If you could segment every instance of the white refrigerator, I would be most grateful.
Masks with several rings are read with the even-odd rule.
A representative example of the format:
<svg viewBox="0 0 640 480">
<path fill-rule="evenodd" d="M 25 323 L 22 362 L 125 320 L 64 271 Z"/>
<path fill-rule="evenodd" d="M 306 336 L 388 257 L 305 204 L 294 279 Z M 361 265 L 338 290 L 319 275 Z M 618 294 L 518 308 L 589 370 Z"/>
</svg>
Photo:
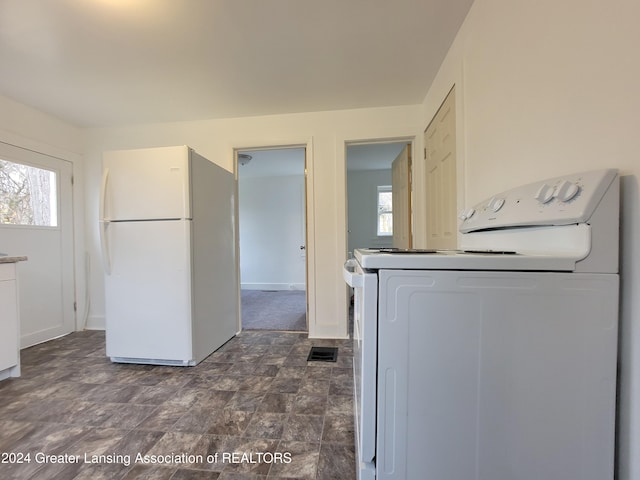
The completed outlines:
<svg viewBox="0 0 640 480">
<path fill-rule="evenodd" d="M 179 146 L 105 152 L 103 156 L 103 171 L 100 202 L 100 234 L 105 280 L 106 354 L 114 362 L 185 366 L 194 366 L 235 335 L 238 330 L 238 281 L 235 251 L 235 186 L 233 174 L 204 158 L 188 147 Z"/>
</svg>

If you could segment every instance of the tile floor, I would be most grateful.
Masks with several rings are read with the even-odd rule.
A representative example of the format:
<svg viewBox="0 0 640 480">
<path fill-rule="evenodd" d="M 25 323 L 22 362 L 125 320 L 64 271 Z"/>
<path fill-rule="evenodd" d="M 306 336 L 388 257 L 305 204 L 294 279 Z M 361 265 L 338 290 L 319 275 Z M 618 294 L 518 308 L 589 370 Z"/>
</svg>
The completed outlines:
<svg viewBox="0 0 640 480">
<path fill-rule="evenodd" d="M 195 367 L 169 367 L 113 364 L 105 356 L 103 332 L 82 331 L 22 351 L 22 377 L 0 382 L 0 479 L 40 480 L 103 479 L 329 479 L 349 480 L 355 478 L 355 459 L 353 437 L 352 354 L 350 341 L 310 340 L 302 333 L 244 331 Z M 311 345 L 339 346 L 338 362 L 306 362 Z"/>
</svg>

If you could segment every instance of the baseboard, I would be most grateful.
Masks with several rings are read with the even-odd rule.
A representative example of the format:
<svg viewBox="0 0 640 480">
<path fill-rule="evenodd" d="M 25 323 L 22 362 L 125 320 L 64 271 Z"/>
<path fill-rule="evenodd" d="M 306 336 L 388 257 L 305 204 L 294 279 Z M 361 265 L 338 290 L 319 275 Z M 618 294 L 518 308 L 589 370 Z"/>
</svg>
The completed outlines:
<svg viewBox="0 0 640 480">
<path fill-rule="evenodd" d="M 86 330 L 105 330 L 106 327 L 105 318 L 104 316 L 88 316 L 84 328 Z"/>
</svg>

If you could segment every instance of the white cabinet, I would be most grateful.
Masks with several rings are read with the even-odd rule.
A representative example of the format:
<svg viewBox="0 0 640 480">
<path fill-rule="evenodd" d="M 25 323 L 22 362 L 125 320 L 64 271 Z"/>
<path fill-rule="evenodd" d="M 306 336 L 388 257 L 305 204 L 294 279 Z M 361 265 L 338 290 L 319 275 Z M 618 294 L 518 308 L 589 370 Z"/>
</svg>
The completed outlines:
<svg viewBox="0 0 640 480">
<path fill-rule="evenodd" d="M 15 263 L 0 263 L 0 380 L 10 377 L 16 377 L 20 375 L 19 349 L 19 328 L 17 290 L 16 273 Z"/>
</svg>

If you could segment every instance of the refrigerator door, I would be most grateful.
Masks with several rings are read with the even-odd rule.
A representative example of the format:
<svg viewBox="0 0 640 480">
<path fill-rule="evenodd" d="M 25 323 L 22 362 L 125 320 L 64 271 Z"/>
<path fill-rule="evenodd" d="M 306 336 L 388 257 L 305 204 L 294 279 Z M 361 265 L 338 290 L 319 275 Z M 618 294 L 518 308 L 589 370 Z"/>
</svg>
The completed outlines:
<svg viewBox="0 0 640 480">
<path fill-rule="evenodd" d="M 237 260 L 235 249 L 235 181 L 232 173 L 200 156 L 195 151 L 191 155 L 192 235 L 191 239 L 193 312 L 194 344 L 195 360 L 200 361 L 233 337 L 238 331 L 238 294 Z"/>
<path fill-rule="evenodd" d="M 190 260 L 191 222 L 182 220 L 168 221 L 115 222 L 107 224 L 105 232 L 111 263 L 111 273 L 105 276 L 106 320 L 106 353 L 114 361 L 142 363 L 185 365 L 193 364 L 191 302 L 191 264 Z"/>
<path fill-rule="evenodd" d="M 103 174 L 100 204 L 100 221 L 119 221 L 166 219 L 191 219 L 190 204 L 189 173 L 189 147 L 179 146 L 105 152 L 103 158 Z"/>
</svg>

